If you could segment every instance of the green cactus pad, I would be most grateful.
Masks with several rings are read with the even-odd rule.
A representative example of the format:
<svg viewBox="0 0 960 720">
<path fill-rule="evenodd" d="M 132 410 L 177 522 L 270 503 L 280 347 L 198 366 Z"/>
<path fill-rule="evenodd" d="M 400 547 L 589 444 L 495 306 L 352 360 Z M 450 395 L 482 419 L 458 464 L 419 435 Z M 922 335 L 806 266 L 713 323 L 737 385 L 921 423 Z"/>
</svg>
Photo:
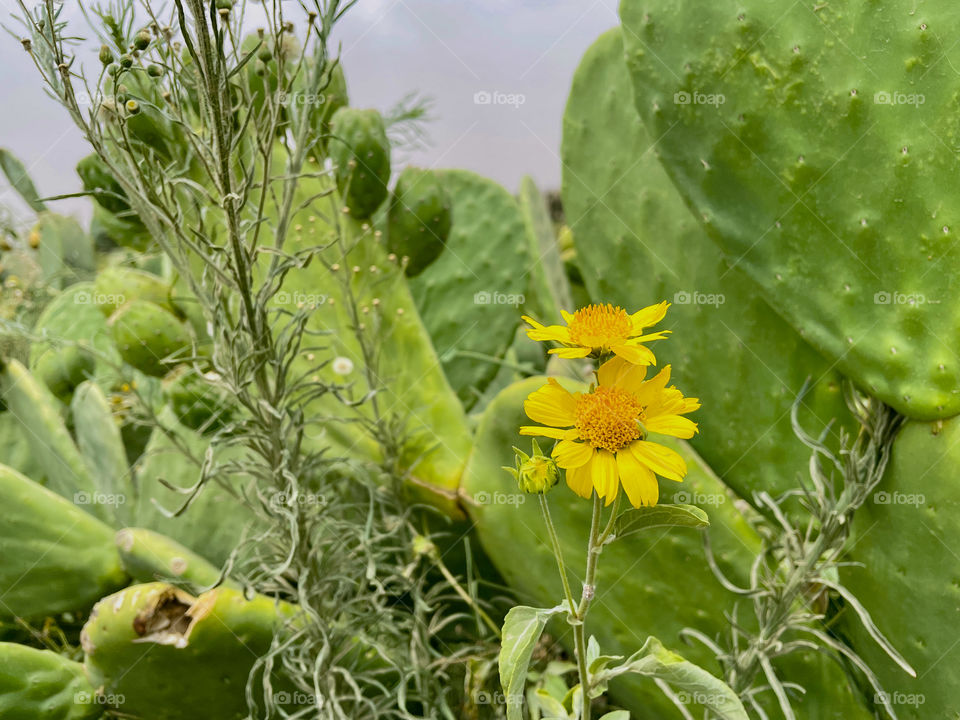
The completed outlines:
<svg viewBox="0 0 960 720">
<path fill-rule="evenodd" d="M 525 176 L 521 182 L 518 198 L 527 229 L 527 239 L 530 245 L 530 257 L 536 260 L 530 271 L 530 291 L 531 297 L 526 309 L 550 324 L 562 322 L 561 310 L 573 311 L 573 303 L 569 284 L 560 255 L 560 248 L 545 199 L 530 176 Z"/>
<path fill-rule="evenodd" d="M 0 520 L 0 617 L 40 618 L 69 611 L 86 610 L 100 597 L 123 586 L 127 580 L 113 541 L 114 531 L 73 503 L 55 494 L 15 471 L 0 465 Z M 79 495 L 78 503 L 85 500 Z"/>
<path fill-rule="evenodd" d="M 188 591 L 192 591 L 209 588 L 216 584 L 220 577 L 220 571 L 205 559 L 174 540 L 154 531 L 142 528 L 126 528 L 116 533 L 116 542 L 124 570 L 137 582 L 163 581 L 172 583 Z"/>
<path fill-rule="evenodd" d="M 102 694 L 123 697 L 122 712 L 155 720 L 194 720 L 199 717 L 215 720 L 239 720 L 247 716 L 246 683 L 254 663 L 269 650 L 277 632 L 294 615 L 294 608 L 261 596 L 247 601 L 241 591 L 222 587 L 195 597 L 161 582 L 133 586 L 102 600 L 95 608 L 82 634 L 86 670 L 94 685 L 102 688 Z"/>
<path fill-rule="evenodd" d="M 0 392 L 11 413 L 18 421 L 25 440 L 31 448 L 49 488 L 71 501 L 78 496 L 95 499 L 110 494 L 110 488 L 104 486 L 78 451 L 60 415 L 60 404 L 41 383 L 29 373 L 23 365 L 10 360 L 0 372 Z M 110 502 L 87 502 L 83 507 L 92 514 L 109 522 L 112 517 L 112 506 Z"/>
<path fill-rule="evenodd" d="M 240 499 L 216 482 L 206 483 L 187 511 L 179 515 L 170 516 L 182 507 L 187 497 L 166 487 L 163 482 L 178 488 L 192 488 L 200 477 L 200 467 L 180 449 L 185 446 L 195 459 L 203 457 L 210 444 L 203 437 L 178 423 L 170 408 L 166 407 L 159 414 L 159 421 L 174 435 L 173 439 L 159 429 L 155 429 L 148 442 L 136 470 L 138 492 L 132 518 L 133 525 L 156 531 L 191 549 L 218 567 L 223 565 L 254 519 L 253 513 Z M 240 492 L 246 479 L 233 473 L 234 491 Z M 217 456 L 218 461 L 235 457 L 236 450 L 228 450 Z M 214 524 L 209 518 L 217 518 Z"/>
<path fill-rule="evenodd" d="M 913 679 L 875 644 L 849 606 L 844 612 L 842 632 L 852 637 L 855 648 L 879 677 L 901 720 L 953 720 L 960 712 L 960 646 L 955 629 L 960 625 L 960 572 L 956 549 L 960 546 L 960 490 L 955 477 L 960 458 L 960 420 L 954 419 L 941 423 L 908 423 L 895 441 L 891 462 L 885 477 L 870 500 L 855 516 L 850 560 L 863 565 L 843 569 L 841 578 L 869 611 L 878 628 L 915 669 L 919 678 Z"/>
<path fill-rule="evenodd" d="M 439 177 L 435 171 L 412 167 L 406 167 L 399 177 L 390 200 L 387 233 L 389 249 L 400 257 L 409 258 L 405 270 L 408 276 L 416 276 L 441 255 L 450 232 L 452 221 L 451 201 Z"/>
<path fill-rule="evenodd" d="M 700 531 L 667 529 L 631 536 L 609 546 L 600 558 L 597 599 L 591 610 L 589 632 L 596 635 L 605 653 L 626 654 L 642 645 L 647 635 L 655 632 L 668 646 L 681 647 L 680 630 L 687 625 L 712 636 L 727 627 L 723 612 L 731 608 L 734 598 L 713 577 L 704 558 Z M 527 394 L 544 384 L 544 377 L 534 377 L 514 384 L 498 395 L 482 415 L 474 449 L 463 480 L 468 507 L 484 548 L 521 602 L 532 602 L 539 607 L 552 607 L 564 596 L 536 496 L 519 493 L 515 480 L 501 467 L 514 464 L 513 446 L 529 449 L 529 439 L 518 436 L 518 427 L 529 422 L 522 409 Z M 682 484 L 666 481 L 661 485 L 663 502 L 686 502 L 703 506 L 711 520 L 710 535 L 719 562 L 731 577 L 743 578 L 760 541 L 734 506 L 732 495 L 689 448 L 679 443 L 675 448 L 685 456 L 691 472 Z M 579 589 L 583 577 L 586 543 L 589 535 L 591 503 L 574 494 L 562 482 L 547 495 L 574 588 Z M 632 680 L 617 687 L 617 699 L 637 713 L 670 715 L 673 706 L 653 684 Z M 684 648 L 684 657 L 718 673 L 713 655 L 698 647 Z M 569 647 L 573 637 L 568 630 L 560 639 Z"/>
<path fill-rule="evenodd" d="M 390 147 L 382 118 L 377 111 L 343 107 L 336 111 L 331 118 L 331 130 L 333 137 L 329 144 L 329 155 L 336 167 L 337 186 L 352 217 L 358 220 L 367 219 L 381 205 L 387 195 L 387 186 L 390 176 Z"/>
<path fill-rule="evenodd" d="M 201 376 L 190 365 L 181 365 L 166 376 L 163 381 L 162 388 L 163 394 L 174 414 L 183 425 L 199 432 L 211 432 L 216 430 L 228 421 L 234 410 L 230 398 L 226 392 Z"/>
<path fill-rule="evenodd" d="M 77 388 L 71 402 L 71 410 L 77 447 L 97 481 L 101 492 L 124 500 L 115 504 L 113 516 L 118 521 L 127 520 L 134 492 L 134 486 L 120 429 L 106 397 L 98 385 L 92 382 L 85 382 Z"/>
<path fill-rule="evenodd" d="M 796 475 L 806 469 L 810 451 L 795 438 L 790 421 L 790 408 L 807 378 L 816 381 L 800 412 L 803 427 L 820 429 L 836 417 L 849 427 L 838 374 L 831 372 L 829 364 L 763 302 L 750 280 L 724 263 L 722 255 L 695 221 L 652 153 L 651 142 L 631 104 L 631 91 L 618 30 L 605 33 L 587 52 L 576 73 L 565 115 L 562 152 L 564 205 L 575 239 L 578 264 L 594 302 L 615 302 L 631 311 L 664 299 L 673 302 L 663 326 L 676 329 L 670 339 L 652 345 L 661 364 L 671 363 L 685 393 L 700 398 L 704 408 L 697 418 L 701 432 L 690 442 L 726 483 L 748 500 L 761 489 L 775 494 L 796 487 Z"/>
<path fill-rule="evenodd" d="M 31 365 L 31 371 L 37 379 L 44 383 L 54 396 L 63 401 L 69 400 L 77 386 L 95 375 L 96 362 L 90 352 L 76 345 L 68 345 L 60 348 L 49 348 L 41 353 Z"/>
<path fill-rule="evenodd" d="M 94 688 L 86 677 L 82 664 L 48 650 L 40 650 L 13 643 L 2 642 L 0 646 L 0 716 L 6 720 L 92 720 L 103 715 L 104 706 L 99 704 Z"/>
<path fill-rule="evenodd" d="M 189 327 L 172 313 L 157 304 L 144 300 L 135 299 L 127 302 L 115 311 L 108 320 L 108 325 L 120 356 L 133 367 L 150 376 L 161 376 L 166 374 L 178 358 L 183 359 L 190 353 L 192 341 Z"/>
<path fill-rule="evenodd" d="M 952 39 L 959 12 L 955 2 L 885 2 L 882 12 L 872 3 L 775 4 L 762 0 L 683 0 L 653 8 L 641 0 L 625 0 L 620 7 L 627 60 L 639 110 L 669 174 L 729 261 L 755 281 L 774 308 L 848 377 L 909 417 L 931 420 L 960 413 L 960 362 L 951 345 L 959 329 L 954 278 L 960 269 L 960 222 L 950 181 L 960 170 L 958 156 L 943 145 L 957 134 L 956 73 L 960 52 Z"/>
<path fill-rule="evenodd" d="M 31 244 L 36 244 L 40 265 L 47 283 L 56 288 L 64 288 L 93 274 L 95 267 L 93 240 L 73 218 L 43 211 L 38 217 L 37 222 L 31 232 Z"/>
<path fill-rule="evenodd" d="M 524 240 L 526 229 L 517 201 L 499 184 L 469 171 L 447 170 L 440 173 L 453 205 L 453 224 L 445 252 L 410 283 L 415 301 L 451 384 L 466 407 L 470 408 L 499 369 L 497 362 L 506 353 L 519 323 L 527 286 L 527 274 L 533 261 Z"/>
<path fill-rule="evenodd" d="M 39 213 L 45 211 L 46 207 L 27 170 L 21 161 L 6 148 L 0 148 L 0 168 L 10 184 L 30 207 L 35 212 Z"/>
<path fill-rule="evenodd" d="M 94 282 L 93 301 L 97 308 L 107 317 L 128 301 L 139 300 L 154 303 L 171 312 L 177 312 L 171 299 L 172 289 L 170 283 L 158 276 L 139 269 L 122 266 L 110 266 L 100 271 Z"/>
</svg>

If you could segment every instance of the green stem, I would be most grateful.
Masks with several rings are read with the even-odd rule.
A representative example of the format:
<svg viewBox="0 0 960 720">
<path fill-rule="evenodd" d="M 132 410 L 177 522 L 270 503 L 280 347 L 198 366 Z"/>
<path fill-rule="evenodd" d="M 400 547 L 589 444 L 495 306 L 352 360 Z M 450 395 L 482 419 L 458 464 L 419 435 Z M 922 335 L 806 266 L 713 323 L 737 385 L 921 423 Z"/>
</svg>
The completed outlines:
<svg viewBox="0 0 960 720">
<path fill-rule="evenodd" d="M 557 533 L 552 518 L 546 496 L 542 492 L 538 497 L 541 509 L 551 542 L 554 555 L 558 566 L 565 595 L 570 607 L 570 613 L 572 617 L 576 615 L 577 609 L 569 583 L 568 577 Z"/>
<path fill-rule="evenodd" d="M 588 549 L 586 573 L 580 604 L 574 617 L 574 636 L 581 690 L 583 694 L 583 711 L 581 720 L 590 720 L 591 710 L 589 693 L 590 685 L 586 656 L 587 646 L 585 627 L 585 619 L 595 592 L 595 580 L 598 558 L 602 547 L 598 542 L 600 535 L 601 499 L 594 491 L 593 498 L 593 508 Z"/>
</svg>

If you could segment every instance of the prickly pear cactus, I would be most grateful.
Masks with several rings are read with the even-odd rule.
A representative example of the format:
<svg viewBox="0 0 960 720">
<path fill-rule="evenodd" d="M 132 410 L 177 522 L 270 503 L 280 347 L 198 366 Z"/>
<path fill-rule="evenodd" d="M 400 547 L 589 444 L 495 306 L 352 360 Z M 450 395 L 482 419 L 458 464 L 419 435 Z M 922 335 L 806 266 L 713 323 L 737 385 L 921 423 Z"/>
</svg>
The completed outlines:
<svg viewBox="0 0 960 720">
<path fill-rule="evenodd" d="M 529 273 L 529 289 L 531 297 L 526 309 L 540 319 L 550 323 L 559 323 L 562 319 L 561 310 L 571 311 L 574 306 L 568 280 L 560 254 L 560 247 L 546 201 L 532 178 L 526 175 L 521 182 L 518 198 L 527 230 L 526 236 L 530 249 L 530 256 L 534 261 Z"/>
<path fill-rule="evenodd" d="M 195 597 L 162 582 L 132 586 L 97 603 L 82 634 L 86 670 L 93 683 L 106 696 L 123 697 L 122 712 L 158 720 L 192 720 L 198 716 L 218 720 L 239 720 L 247 716 L 246 686 L 253 664 L 270 649 L 276 633 L 293 615 L 295 609 L 259 595 L 248 601 L 241 591 L 221 587 Z"/>
<path fill-rule="evenodd" d="M 168 582 L 188 591 L 207 589 L 218 583 L 221 571 L 205 559 L 179 543 L 159 533 L 143 528 L 124 528 L 115 535 L 123 569 L 136 581 L 146 583 L 158 581 Z"/>
<path fill-rule="evenodd" d="M 431 170 L 412 167 L 406 167 L 399 177 L 390 199 L 387 228 L 388 248 L 398 256 L 409 258 L 404 270 L 408 276 L 418 275 L 443 252 L 452 224 L 452 210 L 450 198 L 436 172 Z"/>
<path fill-rule="evenodd" d="M 92 720 L 103 715 L 104 706 L 99 703 L 94 688 L 86 677 L 82 664 L 48 650 L 41 650 L 13 643 L 0 643 L 0 716 L 7 720 Z"/>
<path fill-rule="evenodd" d="M 748 500 L 756 490 L 783 491 L 795 487 L 795 474 L 807 466 L 809 451 L 795 437 L 790 420 L 790 406 L 808 378 L 817 380 L 799 416 L 805 427 L 822 427 L 832 419 L 849 417 L 840 392 L 840 378 L 812 348 L 757 295 L 757 288 L 738 270 L 727 267 L 721 254 L 695 221 L 652 153 L 650 135 L 644 130 L 631 103 L 632 96 L 618 29 L 603 34 L 587 52 L 575 75 L 565 115 L 562 151 L 564 206 L 573 231 L 578 263 L 591 296 L 635 309 L 662 297 L 673 301 L 667 321 L 686 330 L 670 341 L 671 361 L 690 389 L 711 411 L 700 418 L 702 432 L 690 442 L 730 486 Z"/>
<path fill-rule="evenodd" d="M 525 276 L 533 260 L 524 241 L 525 225 L 516 200 L 497 183 L 468 171 L 450 170 L 441 172 L 441 178 L 452 200 L 453 226 L 445 250 L 436 261 L 409 282 L 420 313 L 441 359 L 445 373 L 464 405 L 469 409 L 498 371 L 497 360 L 503 356 L 512 341 L 519 318 L 518 306 L 524 303 L 527 284 Z"/>
<path fill-rule="evenodd" d="M 31 367 L 32 372 L 59 400 L 68 401 L 77 386 L 95 375 L 96 363 L 90 352 L 76 345 L 70 345 L 60 348 L 49 348 L 41 353 Z"/>
<path fill-rule="evenodd" d="M 119 554 L 113 540 L 114 530 L 80 508 L 90 501 L 89 497 L 78 496 L 75 503 L 59 496 L 11 469 L 0 464 L 0 504 L 5 510 L 0 516 L 0 585 L 3 589 L 0 605 L 0 617 L 40 618 L 68 611 L 85 610 L 100 597 L 125 585 L 127 577 L 121 566 Z"/>
<path fill-rule="evenodd" d="M 86 279 L 95 272 L 95 259 L 92 239 L 73 218 L 43 211 L 38 217 L 36 224 L 30 232 L 29 244 L 37 250 L 40 265 L 47 283 L 54 288 L 64 288 L 76 282 Z"/>
<path fill-rule="evenodd" d="M 653 7 L 641 0 L 624 0 L 621 9 L 627 60 L 635 90 L 635 102 L 670 176 L 728 260 L 755 281 L 774 308 L 846 375 L 909 417 L 931 420 L 960 413 L 960 363 L 949 345 L 958 332 L 957 297 L 953 279 L 960 269 L 959 220 L 949 180 L 960 170 L 957 154 L 944 151 L 943 139 L 957 135 L 957 116 L 952 107 L 958 86 L 954 69 L 960 61 L 960 49 L 950 39 L 960 13 L 955 2 L 893 0 L 880 9 L 872 3 L 797 4 L 789 8 L 761 0 L 682 1 Z"/>
<path fill-rule="evenodd" d="M 134 299 L 129 301 L 116 310 L 109 318 L 108 325 L 120 356 L 133 367 L 150 376 L 164 376 L 174 364 L 188 356 L 192 342 L 189 326 L 172 313 L 159 305 L 145 300 Z"/>
<path fill-rule="evenodd" d="M 177 312 L 172 299 L 173 289 L 169 282 L 158 276 L 136 268 L 114 265 L 103 269 L 98 273 L 94 282 L 93 301 L 96 307 L 107 317 L 128 301 L 139 300 L 153 303 L 173 312 Z"/>
<path fill-rule="evenodd" d="M 174 414 L 183 425 L 199 432 L 212 432 L 218 429 L 229 420 L 235 409 L 228 394 L 215 386 L 206 378 L 199 375 L 191 365 L 180 365 L 163 378 L 162 392 Z"/>
<path fill-rule="evenodd" d="M 859 564 L 844 568 L 842 580 L 863 603 L 878 627 L 916 670 L 916 679 L 892 662 L 867 634 L 850 606 L 845 611 L 840 631 L 854 639 L 856 650 L 877 674 L 901 720 L 951 720 L 960 714 L 960 700 L 955 689 L 960 685 L 960 649 L 954 629 L 960 624 L 960 577 L 956 550 L 960 544 L 960 492 L 955 473 L 960 460 L 960 420 L 955 418 L 943 423 L 909 423 L 895 441 L 890 467 L 872 499 L 855 515 L 850 560 Z M 903 602 L 910 604 L 906 616 Z"/>
<path fill-rule="evenodd" d="M 336 167 L 337 186 L 352 217 L 358 220 L 367 219 L 381 205 L 387 195 L 387 186 L 390 176 L 390 147 L 382 118 L 377 111 L 345 107 L 336 111 L 331 118 L 330 125 L 333 136 L 329 144 L 329 155 Z"/>
</svg>

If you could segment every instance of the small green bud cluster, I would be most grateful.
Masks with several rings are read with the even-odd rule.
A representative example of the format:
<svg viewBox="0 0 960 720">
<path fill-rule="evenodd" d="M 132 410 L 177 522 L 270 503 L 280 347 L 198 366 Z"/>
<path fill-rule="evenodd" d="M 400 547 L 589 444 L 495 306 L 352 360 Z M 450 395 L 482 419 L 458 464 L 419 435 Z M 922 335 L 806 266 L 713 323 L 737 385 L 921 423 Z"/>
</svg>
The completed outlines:
<svg viewBox="0 0 960 720">
<path fill-rule="evenodd" d="M 522 492 L 545 494 L 560 481 L 560 469 L 556 462 L 550 457 L 543 454 L 536 439 L 532 439 L 532 450 L 530 455 L 515 447 L 513 448 L 516 456 L 516 468 L 503 467 L 511 473 L 517 481 L 518 487 Z"/>
</svg>

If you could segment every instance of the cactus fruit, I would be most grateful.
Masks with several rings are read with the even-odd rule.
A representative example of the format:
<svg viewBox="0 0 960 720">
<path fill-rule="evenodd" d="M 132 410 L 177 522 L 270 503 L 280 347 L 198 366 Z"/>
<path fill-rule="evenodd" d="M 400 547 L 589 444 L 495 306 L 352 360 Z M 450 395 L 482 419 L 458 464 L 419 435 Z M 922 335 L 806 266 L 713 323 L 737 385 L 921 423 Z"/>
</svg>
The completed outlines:
<svg viewBox="0 0 960 720">
<path fill-rule="evenodd" d="M 408 276 L 416 276 L 438 257 L 443 250 L 450 233 L 452 221 L 451 202 L 441 180 L 434 171 L 407 166 L 400 174 L 390 200 L 388 217 L 387 236 L 389 249 L 398 256 L 408 258 L 405 271 Z"/>
<path fill-rule="evenodd" d="M 157 275 L 135 268 L 120 266 L 110 266 L 100 271 L 94 282 L 93 302 L 103 314 L 108 317 L 127 301 L 138 300 L 154 303 L 172 312 L 178 312 L 172 303 L 172 286 L 166 281 Z"/>
<path fill-rule="evenodd" d="M 84 665 L 93 684 L 105 695 L 123 696 L 122 712 L 155 720 L 193 720 L 201 716 L 213 720 L 239 720 L 249 715 L 245 690 L 253 664 L 270 650 L 276 633 L 294 616 L 295 608 L 259 595 L 248 601 L 241 591 L 221 587 L 196 597 L 161 582 L 132 586 L 98 602 L 80 637 L 85 653 Z"/>
<path fill-rule="evenodd" d="M 942 423 L 907 423 L 894 443 L 890 467 L 870 501 L 854 517 L 849 564 L 842 569 L 841 580 L 860 599 L 879 629 L 917 671 L 917 678 L 910 677 L 885 654 L 868 635 L 851 607 L 845 608 L 840 632 L 852 639 L 856 650 L 875 672 L 901 720 L 951 720 L 960 714 L 960 646 L 955 629 L 960 623 L 960 576 L 956 551 L 960 543 L 960 491 L 955 478 L 960 457 L 960 418 Z"/>
<path fill-rule="evenodd" d="M 844 373 L 866 390 L 909 417 L 930 421 L 960 413 L 960 362 L 949 346 L 958 329 L 955 277 L 960 267 L 960 251 L 954 238 L 960 226 L 949 180 L 960 170 L 957 154 L 944 151 L 943 139 L 956 135 L 956 67 L 960 52 L 949 40 L 957 17 L 956 4 L 942 0 L 926 1 L 920 10 L 912 0 L 885 2 L 882 14 L 871 3 L 784 7 L 761 0 L 682 0 L 653 9 L 643 0 L 625 0 L 620 7 L 627 62 L 634 84 L 636 104 L 672 180 L 729 260 L 755 281 L 774 308 Z"/>
<path fill-rule="evenodd" d="M 14 643 L 0 642 L 0 716 L 5 720 L 93 720 L 103 714 L 104 706 L 100 704 L 94 688 L 86 677 L 82 664 L 48 650 L 41 650 Z"/>
<path fill-rule="evenodd" d="M 230 419 L 233 410 L 230 399 L 226 392 L 212 384 L 209 380 L 198 375 L 192 366 L 182 364 L 164 377 L 162 385 L 163 394 L 179 421 L 188 428 L 201 432 L 215 431 Z"/>
<path fill-rule="evenodd" d="M 527 281 L 524 277 L 532 261 L 524 239 L 525 225 L 517 201 L 499 184 L 468 171 L 447 169 L 439 174 L 452 201 L 453 225 L 445 250 L 437 260 L 409 282 L 418 310 L 440 356 L 448 379 L 466 408 L 471 408 L 498 370 L 497 361 L 504 356 L 513 339 L 520 315 L 518 305 L 524 304 Z M 486 361 L 477 358 L 477 352 L 487 357 Z"/>
<path fill-rule="evenodd" d="M 76 345 L 68 345 L 60 348 L 49 348 L 42 352 L 31 365 L 31 371 L 59 400 L 68 401 L 76 387 L 94 375 L 96 367 L 95 359 L 88 351 Z"/>
<path fill-rule="evenodd" d="M 40 618 L 73 610 L 85 610 L 100 597 L 125 585 L 127 578 L 121 566 L 119 554 L 113 542 L 114 531 L 76 505 L 7 467 L 0 465 L 0 506 L 5 509 L 0 515 L 0 596 L 0 617 Z M 80 493 L 76 502 L 95 500 Z"/>
<path fill-rule="evenodd" d="M 135 581 L 145 583 L 159 581 L 169 582 L 187 591 L 196 591 L 213 587 L 220 579 L 221 572 L 208 561 L 174 540 L 154 531 L 142 528 L 124 528 L 117 533 L 115 538 L 123 568 Z"/>
<path fill-rule="evenodd" d="M 749 279 L 725 264 L 721 253 L 700 228 L 650 150 L 653 141 L 636 116 L 618 29 L 603 34 L 585 54 L 575 75 L 563 123 L 563 202 L 574 236 L 578 263 L 592 297 L 634 309 L 661 297 L 674 300 L 667 320 L 686 329 L 670 341 L 675 372 L 684 379 L 690 393 L 713 410 L 700 418 L 702 432 L 690 442 L 727 484 L 749 501 L 759 489 L 776 494 L 795 487 L 796 474 L 806 468 L 810 451 L 796 439 L 790 420 L 790 408 L 808 377 L 816 381 L 799 414 L 804 427 L 820 429 L 833 418 L 841 421 L 835 429 L 852 426 L 840 392 L 840 378 L 816 351 L 762 300 Z"/>
<path fill-rule="evenodd" d="M 387 197 L 387 186 L 390 176 L 390 147 L 382 117 L 376 110 L 365 110 L 343 107 L 336 111 L 331 118 L 331 131 L 333 136 L 329 144 L 329 155 L 336 167 L 337 186 L 344 204 L 352 217 L 358 220 L 368 219 Z"/>
<path fill-rule="evenodd" d="M 108 320 L 108 325 L 120 356 L 124 361 L 147 375 L 160 377 L 166 374 L 172 366 L 189 355 L 192 343 L 189 327 L 172 313 L 159 305 L 145 300 L 134 299 L 127 302 L 115 311 Z"/>
</svg>

